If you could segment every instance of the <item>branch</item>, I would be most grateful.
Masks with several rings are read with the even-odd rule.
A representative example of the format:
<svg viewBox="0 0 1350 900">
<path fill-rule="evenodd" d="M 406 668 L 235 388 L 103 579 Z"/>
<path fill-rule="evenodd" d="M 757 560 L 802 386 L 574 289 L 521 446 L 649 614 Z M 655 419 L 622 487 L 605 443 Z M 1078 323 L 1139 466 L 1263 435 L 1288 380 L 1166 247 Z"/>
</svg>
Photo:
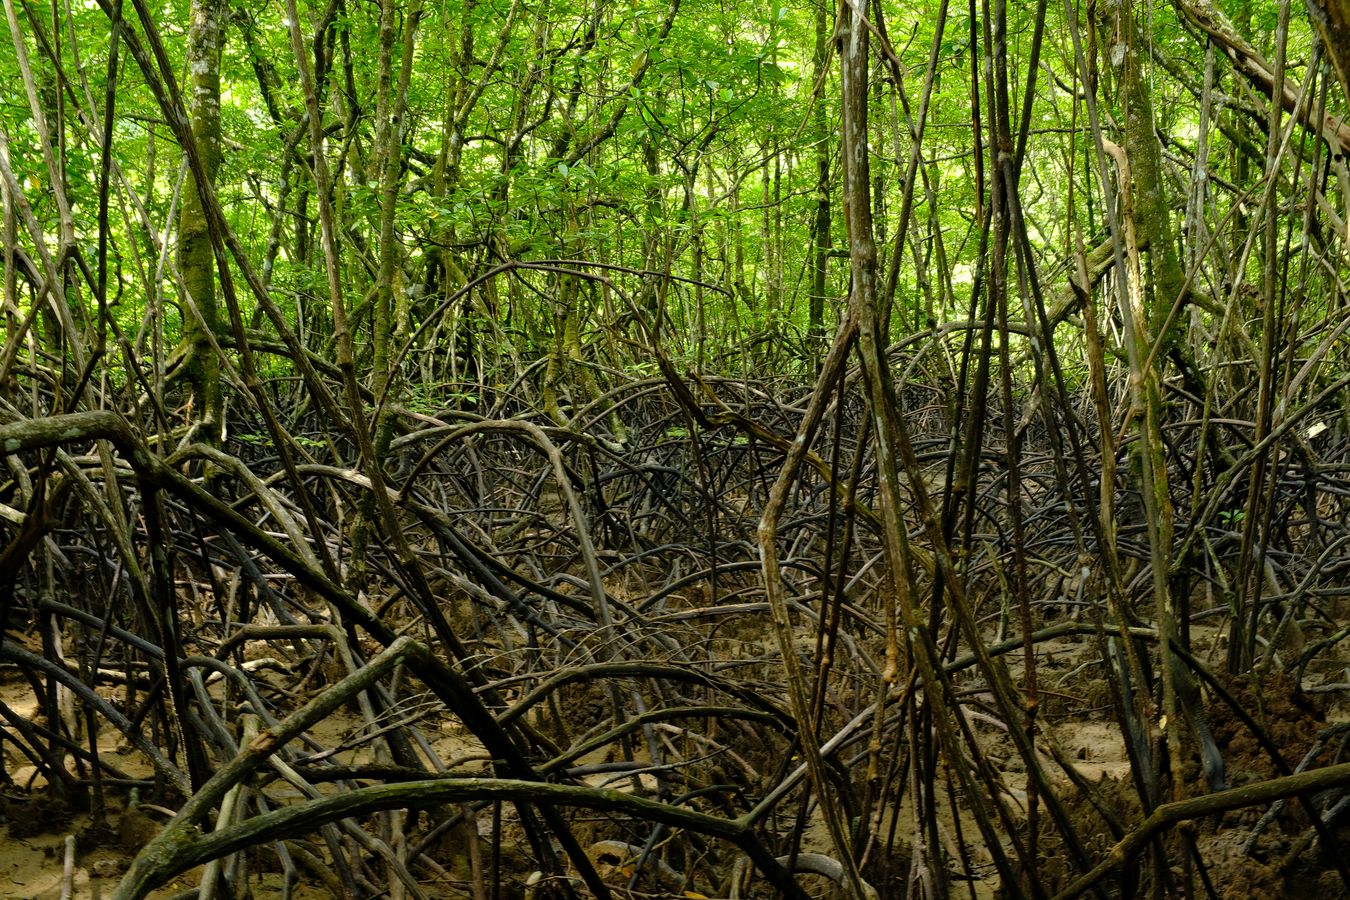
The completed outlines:
<svg viewBox="0 0 1350 900">
<path fill-rule="evenodd" d="M 1230 59 L 1236 70 L 1256 89 L 1267 97 L 1273 97 L 1275 80 L 1274 68 L 1237 30 L 1221 9 L 1210 0 L 1174 0 L 1176 7 L 1185 19 L 1209 36 Z M 1334 155 L 1345 156 L 1350 150 L 1350 125 L 1339 117 L 1326 113 L 1319 122 L 1315 118 L 1311 104 L 1299 104 L 1304 88 L 1299 82 L 1286 75 L 1279 101 L 1287 112 L 1297 112 L 1300 124 L 1326 141 Z M 1342 12 L 1346 11 L 1346 0 L 1332 0 Z M 1341 22 L 1342 26 L 1350 30 L 1350 22 Z M 1336 54 L 1332 47 L 1334 57 L 1341 58 L 1346 54 Z"/>
<path fill-rule="evenodd" d="M 725 839 L 744 852 L 782 894 L 803 899 L 804 893 L 780 863 L 770 856 L 743 819 L 731 820 L 659 802 L 615 790 L 505 779 L 445 778 L 366 787 L 269 812 L 232 827 L 198 837 L 191 828 L 179 828 L 171 835 L 168 830 L 143 850 L 114 896 L 114 900 L 138 898 L 183 872 L 207 862 L 264 843 L 311 833 L 322 825 L 386 810 L 427 808 L 478 801 L 506 801 L 557 806 L 577 806 L 600 811 L 621 813 L 641 819 Z"/>
<path fill-rule="evenodd" d="M 1081 876 L 1054 899 L 1063 900 L 1079 896 L 1108 874 L 1120 868 L 1149 843 L 1159 833 L 1181 822 L 1270 802 L 1298 794 L 1308 794 L 1328 789 L 1350 785 L 1350 763 L 1343 763 L 1186 800 L 1161 805 L 1136 829 L 1127 835 L 1111 849 L 1106 858 L 1090 871 Z"/>
</svg>

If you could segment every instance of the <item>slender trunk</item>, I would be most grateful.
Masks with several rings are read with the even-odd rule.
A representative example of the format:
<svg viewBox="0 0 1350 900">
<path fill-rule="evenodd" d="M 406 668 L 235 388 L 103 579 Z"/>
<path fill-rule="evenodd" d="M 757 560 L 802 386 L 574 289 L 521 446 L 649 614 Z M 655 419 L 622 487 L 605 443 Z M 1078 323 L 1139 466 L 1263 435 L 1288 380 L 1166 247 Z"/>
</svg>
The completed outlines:
<svg viewBox="0 0 1350 900">
<path fill-rule="evenodd" d="M 1127 3 L 1117 8 L 1116 33 L 1124 49 L 1118 64 L 1124 110 L 1124 147 L 1111 147 L 1120 172 L 1122 232 L 1126 259 L 1127 294 L 1121 313 L 1125 328 L 1124 340 L 1131 373 L 1131 411 L 1137 436 L 1133 469 L 1138 473 L 1150 558 L 1150 568 L 1159 635 L 1160 670 L 1163 687 L 1163 715 L 1159 721 L 1174 774 L 1183 771 L 1180 750 L 1180 714 L 1176 678 L 1185 667 L 1173 665 L 1173 643 L 1178 637 L 1177 615 L 1169 581 L 1174 530 L 1174 514 L 1161 429 L 1162 413 L 1161 376 L 1157 355 L 1150 353 L 1155 343 L 1164 341 L 1161 332 L 1172 304 L 1179 300 L 1184 279 L 1173 237 L 1162 171 L 1161 148 L 1154 130 L 1151 96 L 1144 64 L 1146 49 L 1140 45 L 1133 4 Z M 1141 254 L 1146 245 L 1150 255 L 1152 277 L 1147 276 Z M 1180 790 L 1181 780 L 1174 777 L 1173 790 Z"/>
<path fill-rule="evenodd" d="M 397 87 L 392 83 L 392 63 L 395 39 L 395 15 L 398 5 L 394 0 L 385 0 L 381 13 L 380 36 L 380 62 L 377 110 L 376 158 L 381 162 L 381 195 L 379 262 L 373 323 L 372 385 L 377 398 L 383 398 L 390 388 L 391 340 L 393 336 L 395 303 L 406 304 L 406 290 L 395 290 L 402 287 L 401 248 L 395 236 L 394 222 L 399 199 L 402 164 L 402 125 L 412 70 L 415 35 L 422 8 L 421 0 L 414 0 L 407 13 Z M 386 417 L 382 415 L 375 428 L 377 464 L 387 450 L 392 434 Z"/>
<path fill-rule="evenodd" d="M 812 125 L 816 151 L 816 207 L 812 230 L 811 279 L 808 319 L 808 338 L 813 361 L 817 360 L 825 345 L 824 304 L 827 283 L 829 251 L 831 246 L 831 202 L 829 133 L 822 90 L 814 103 Z M 822 1 L 817 3 L 815 21 L 815 49 L 813 57 L 813 83 L 820 86 L 831 55 L 830 36 L 832 6 Z"/>
<path fill-rule="evenodd" d="M 1339 78 L 1346 100 L 1350 104 L 1350 0 L 1308 0 L 1310 16 L 1322 39 L 1328 55 Z"/>
<path fill-rule="evenodd" d="M 184 374 L 192 393 L 192 422 L 202 442 L 214 445 L 220 441 L 223 427 L 223 396 L 220 377 L 220 361 L 213 348 L 221 323 L 215 283 L 215 259 L 208 228 L 208 220 L 195 178 L 187 182 L 179 222 L 178 263 L 183 286 L 182 311 L 183 333 L 186 355 Z M 191 7 L 187 54 L 191 125 L 208 181 L 213 186 L 221 159 L 220 64 L 225 4 L 220 0 L 194 0 Z"/>
</svg>

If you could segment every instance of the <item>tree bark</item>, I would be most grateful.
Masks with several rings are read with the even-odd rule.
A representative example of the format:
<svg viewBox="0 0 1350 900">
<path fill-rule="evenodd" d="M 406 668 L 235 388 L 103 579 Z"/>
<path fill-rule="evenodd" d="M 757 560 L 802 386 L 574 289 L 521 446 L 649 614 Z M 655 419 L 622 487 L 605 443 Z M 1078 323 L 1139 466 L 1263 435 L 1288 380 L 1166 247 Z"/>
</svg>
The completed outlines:
<svg viewBox="0 0 1350 900">
<path fill-rule="evenodd" d="M 201 442 L 211 445 L 218 444 L 222 435 L 223 404 L 220 361 L 212 347 L 221 325 L 215 281 L 215 261 L 202 194 L 194 178 L 188 181 L 179 220 L 178 261 L 182 286 L 182 331 L 186 354 L 183 372 L 192 393 L 191 421 Z M 187 55 L 190 96 L 190 126 L 200 152 L 206 176 L 213 190 L 221 159 L 220 64 L 225 5 L 221 0 L 192 0 Z"/>
<path fill-rule="evenodd" d="M 1350 0 L 1307 0 L 1311 18 L 1321 37 L 1328 55 L 1341 83 L 1347 102 L 1350 103 Z"/>
<path fill-rule="evenodd" d="M 830 161 L 827 123 L 822 90 L 815 100 L 812 122 L 816 144 L 816 208 L 812 231 L 811 279 L 808 318 L 808 338 L 812 357 L 817 358 L 824 347 L 825 339 L 824 318 L 824 298 L 826 290 L 831 233 Z M 815 29 L 815 48 L 813 60 L 813 83 L 820 87 L 830 58 L 830 7 L 822 0 L 816 6 Z"/>
</svg>

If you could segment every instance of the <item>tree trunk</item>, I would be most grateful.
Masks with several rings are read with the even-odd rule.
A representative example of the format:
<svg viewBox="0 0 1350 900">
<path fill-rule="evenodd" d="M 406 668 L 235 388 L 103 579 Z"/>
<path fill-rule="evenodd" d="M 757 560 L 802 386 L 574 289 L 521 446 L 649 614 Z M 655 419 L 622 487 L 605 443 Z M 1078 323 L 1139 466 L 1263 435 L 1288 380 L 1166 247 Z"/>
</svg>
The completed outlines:
<svg viewBox="0 0 1350 900">
<path fill-rule="evenodd" d="M 221 325 L 215 282 L 215 261 L 205 212 L 196 181 L 188 180 L 179 221 L 178 263 L 182 282 L 182 331 L 186 354 L 183 372 L 191 391 L 191 422 L 198 440 L 211 445 L 218 444 L 222 436 L 223 400 L 220 378 L 220 361 L 213 346 Z M 220 64 L 225 5 L 221 0 L 192 0 L 187 57 L 191 128 L 200 153 L 207 178 L 213 188 L 221 159 Z"/>
<path fill-rule="evenodd" d="M 818 357 L 825 344 L 824 309 L 831 235 L 830 162 L 829 154 L 828 129 L 822 92 L 816 99 L 812 119 L 816 149 L 816 208 L 812 231 L 811 280 L 808 317 L 808 339 L 813 360 Z M 813 59 L 813 83 L 819 85 L 830 57 L 831 8 L 824 2 L 817 2 L 815 23 L 815 47 Z"/>
<path fill-rule="evenodd" d="M 422 8 L 421 0 L 414 0 L 407 12 L 397 87 L 393 83 L 393 57 L 396 39 L 395 28 L 396 0 L 385 0 L 380 21 L 380 64 L 378 80 L 376 156 L 381 166 L 381 196 L 379 266 L 373 322 L 373 390 L 379 399 L 390 389 L 391 339 L 393 335 L 395 302 L 402 305 L 403 317 L 406 321 L 406 290 L 394 290 L 402 287 L 401 250 L 394 228 L 402 169 L 402 126 L 412 71 L 414 42 Z M 387 415 L 380 412 L 375 427 L 375 449 L 378 459 L 383 457 L 392 435 Z"/>
<path fill-rule="evenodd" d="M 1340 80 L 1347 102 L 1350 103 L 1350 0 L 1307 0 L 1312 20 L 1322 38 L 1327 53 Z"/>
</svg>

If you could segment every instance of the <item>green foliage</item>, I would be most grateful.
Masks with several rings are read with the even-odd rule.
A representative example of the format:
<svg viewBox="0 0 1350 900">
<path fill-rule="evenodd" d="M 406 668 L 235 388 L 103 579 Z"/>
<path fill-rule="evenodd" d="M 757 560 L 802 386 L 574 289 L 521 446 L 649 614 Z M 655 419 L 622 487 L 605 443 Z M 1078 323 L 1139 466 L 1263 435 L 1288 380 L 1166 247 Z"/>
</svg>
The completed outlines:
<svg viewBox="0 0 1350 900">
<path fill-rule="evenodd" d="M 418 326 L 437 359 L 489 365 L 552 353 L 561 300 L 557 275 L 516 275 L 442 309 L 445 322 L 422 320 L 466 281 L 507 260 L 582 259 L 691 279 L 661 287 L 609 270 L 616 288 L 580 318 L 631 333 L 627 298 L 644 297 L 642 315 L 655 320 L 654 296 L 662 297 L 670 351 L 676 358 L 763 361 L 757 345 L 804 346 L 813 242 L 845 249 L 838 150 L 838 75 L 834 63 L 815 77 L 816 11 L 814 5 L 743 5 L 685 0 L 671 20 L 664 0 L 583 5 L 557 0 L 453 2 L 425 7 L 415 35 L 401 7 L 391 59 L 397 76 L 405 41 L 414 41 L 401 121 L 392 249 L 379 232 L 384 203 L 377 136 L 379 4 L 339 6 L 305 60 L 317 73 L 326 163 L 333 177 L 341 300 L 353 315 L 356 345 L 370 342 L 369 303 L 381 253 L 390 249 L 401 272 L 399 291 L 423 291 L 398 311 L 405 336 Z M 989 208 L 974 154 L 990 164 L 986 84 L 971 85 L 971 54 L 982 59 L 985 23 L 963 6 L 949 8 L 941 36 L 907 242 L 893 260 L 909 166 L 910 140 L 940 6 L 926 1 L 903 11 L 884 9 L 890 49 L 873 53 L 870 156 L 882 272 L 897 266 L 893 334 L 967 314 L 981 267 L 978 211 Z M 280 6 L 236 10 L 221 55 L 223 160 L 218 189 L 228 223 L 286 320 L 316 353 L 331 357 L 333 321 L 298 69 Z M 123 51 L 116 86 L 109 237 L 117 329 L 136 334 L 156 293 L 165 297 L 157 326 L 170 342 L 179 335 L 172 213 L 180 201 L 181 154 L 141 68 Z M 1042 46 L 1019 190 L 1036 266 L 1051 291 L 1064 286 L 1076 234 L 1105 234 L 1101 192 L 1081 101 L 1082 77 L 1069 45 L 1058 38 Z M 95 256 L 101 148 L 87 99 L 102 104 L 110 27 L 100 8 L 69 9 L 60 83 L 28 25 L 25 38 L 43 103 L 54 113 L 58 85 L 64 85 L 60 166 L 82 254 Z M 1204 47 L 1169 5 L 1150 10 L 1151 92 L 1169 163 L 1171 209 L 1182 210 L 1200 123 L 1194 92 L 1203 75 Z M 54 239 L 57 207 L 15 54 L 0 54 L 0 118 L 15 176 L 35 214 Z M 1251 156 L 1265 141 L 1243 100 L 1214 108 L 1209 144 L 1209 220 L 1244 216 L 1234 199 L 1255 186 Z M 1007 10 L 1013 119 L 1020 119 L 1035 20 L 1032 6 Z M 1102 30 L 1091 62 L 1107 137 L 1118 140 L 1123 102 L 1109 53 L 1113 36 Z M 157 23 L 180 81 L 189 3 L 176 0 Z M 1269 44 L 1279 9 L 1268 3 L 1228 10 L 1258 48 Z M 833 233 L 814 236 L 819 150 L 827 161 Z M 1290 77 L 1305 78 L 1314 33 L 1296 16 L 1289 47 Z M 832 314 L 849 290 L 848 265 L 836 254 L 826 267 L 825 309 Z M 251 328 L 272 329 L 245 289 L 233 297 Z M 307 29 L 330 11 L 328 5 L 300 3 Z M 1045 34 L 1064 34 L 1063 11 L 1049 6 Z M 269 355 L 268 375 L 285 375 L 290 362 Z M 981 102 L 979 144 L 971 128 L 973 95 Z M 1203 270 L 1193 283 L 1212 293 L 1219 279 Z M 97 306 L 87 290 L 76 292 L 87 316 Z M 1068 341 L 1070 370 L 1082 349 Z M 622 360 L 639 373 L 650 361 Z"/>
</svg>

